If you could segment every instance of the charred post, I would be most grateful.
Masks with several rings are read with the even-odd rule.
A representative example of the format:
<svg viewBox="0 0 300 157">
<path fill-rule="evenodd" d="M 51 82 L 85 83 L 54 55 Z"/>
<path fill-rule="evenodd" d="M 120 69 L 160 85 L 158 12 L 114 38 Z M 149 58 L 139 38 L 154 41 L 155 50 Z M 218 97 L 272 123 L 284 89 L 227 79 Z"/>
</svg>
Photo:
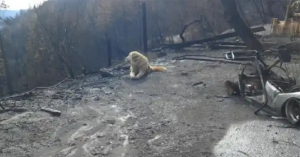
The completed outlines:
<svg viewBox="0 0 300 157">
<path fill-rule="evenodd" d="M 148 39 L 147 34 L 147 24 L 146 9 L 146 3 L 144 2 L 141 3 L 142 20 L 142 39 L 143 49 L 144 53 L 147 53 L 148 49 L 147 42 Z"/>
</svg>

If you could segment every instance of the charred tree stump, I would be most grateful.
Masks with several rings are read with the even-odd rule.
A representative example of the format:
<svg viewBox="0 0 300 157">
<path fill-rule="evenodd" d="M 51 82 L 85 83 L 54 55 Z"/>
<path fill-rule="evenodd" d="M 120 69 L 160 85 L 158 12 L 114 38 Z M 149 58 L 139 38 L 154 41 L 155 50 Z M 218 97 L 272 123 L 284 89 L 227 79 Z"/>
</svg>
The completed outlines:
<svg viewBox="0 0 300 157">
<path fill-rule="evenodd" d="M 258 50 L 258 51 L 263 50 L 263 46 L 255 36 L 251 30 L 242 17 L 241 17 L 237 7 L 236 1 L 234 0 L 221 0 L 221 2 L 224 8 L 225 9 L 224 14 L 225 17 L 227 22 L 232 26 L 235 31 L 245 43 L 246 45 L 249 49 Z"/>
</svg>

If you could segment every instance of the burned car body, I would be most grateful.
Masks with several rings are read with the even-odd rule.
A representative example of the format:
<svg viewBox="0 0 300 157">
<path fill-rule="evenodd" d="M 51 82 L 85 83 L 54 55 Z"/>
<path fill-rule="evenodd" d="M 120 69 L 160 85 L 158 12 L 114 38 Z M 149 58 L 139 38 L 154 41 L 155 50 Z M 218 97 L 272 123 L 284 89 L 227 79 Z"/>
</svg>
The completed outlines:
<svg viewBox="0 0 300 157">
<path fill-rule="evenodd" d="M 273 116 L 285 117 L 293 124 L 299 124 L 300 122 L 299 116 L 300 96 L 300 86 L 296 86 L 296 80 L 288 75 L 286 70 L 281 67 L 276 65 L 283 62 L 290 62 L 291 58 L 290 54 L 283 50 L 279 50 L 277 55 L 278 59 L 269 66 L 263 61 L 261 57 L 261 53 L 254 51 L 254 62 L 245 64 L 241 64 L 240 68 L 240 72 L 238 75 L 238 81 L 236 82 L 225 83 L 226 89 L 230 88 L 233 90 L 226 90 L 232 92 L 227 94 L 237 93 L 250 102 L 254 104 L 257 104 L 261 107 L 254 113 L 256 114 L 261 111 L 266 111 Z M 284 76 L 280 76 L 275 73 L 273 69 L 275 67 L 281 70 L 287 74 Z M 247 66 L 252 68 L 255 72 L 248 74 L 246 74 L 245 70 Z"/>
</svg>

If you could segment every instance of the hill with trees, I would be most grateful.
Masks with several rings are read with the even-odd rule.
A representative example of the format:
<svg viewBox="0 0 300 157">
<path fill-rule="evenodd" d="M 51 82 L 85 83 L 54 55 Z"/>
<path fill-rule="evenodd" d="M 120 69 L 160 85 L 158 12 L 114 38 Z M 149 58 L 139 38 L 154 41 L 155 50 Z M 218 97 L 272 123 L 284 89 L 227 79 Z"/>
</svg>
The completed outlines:
<svg viewBox="0 0 300 157">
<path fill-rule="evenodd" d="M 136 50 L 141 50 L 141 17 L 140 4 L 134 0 L 128 0 L 124 1 L 116 0 L 52 0 L 44 2 L 41 6 L 31 8 L 25 11 L 22 11 L 13 18 L 8 18 L 3 21 L 5 25 L 0 34 L 0 44 L 1 50 L 0 59 L 0 95 L 14 92 L 27 90 L 39 86 L 44 86 L 53 84 L 67 77 L 73 78 L 81 73 L 83 67 L 87 69 L 94 70 L 107 66 L 107 49 L 106 44 L 108 40 L 112 43 L 112 59 L 117 60 L 123 60 L 123 58 L 129 51 Z M 166 38 L 171 36 L 178 35 L 186 24 L 196 21 L 187 31 L 185 35 L 187 40 L 192 40 L 199 39 L 218 34 L 229 28 L 224 17 L 224 10 L 219 0 L 147 0 L 146 3 L 147 10 L 148 42 L 150 48 L 154 48 L 166 42 Z M 240 0 L 237 1 L 241 14 L 246 20 L 249 25 L 253 25 L 271 22 L 271 18 L 275 17 L 283 19 L 288 0 Z"/>
</svg>

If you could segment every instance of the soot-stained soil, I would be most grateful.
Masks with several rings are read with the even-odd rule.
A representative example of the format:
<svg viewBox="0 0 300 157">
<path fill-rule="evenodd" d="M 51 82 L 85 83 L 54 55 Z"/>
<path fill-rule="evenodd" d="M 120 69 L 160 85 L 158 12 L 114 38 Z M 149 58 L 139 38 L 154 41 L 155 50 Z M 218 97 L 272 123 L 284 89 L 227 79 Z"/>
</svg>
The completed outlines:
<svg viewBox="0 0 300 157">
<path fill-rule="evenodd" d="M 7 157 L 107 157 L 200 157 L 223 156 L 233 157 L 242 156 L 299 156 L 299 130 L 276 127 L 286 125 L 285 122 L 271 120 L 253 115 L 254 109 L 241 99 L 226 96 L 223 84 L 225 80 L 231 80 L 236 78 L 238 66 L 229 64 L 199 61 L 173 61 L 169 59 L 178 54 L 172 54 L 156 61 L 167 67 L 167 72 L 155 72 L 150 74 L 142 80 L 130 80 L 127 75 L 118 76 L 111 78 L 102 78 L 97 74 L 76 80 L 70 80 L 51 88 L 35 91 L 33 97 L 23 100 L 10 102 L 28 109 L 28 112 L 17 113 L 9 112 L 0 114 L 0 157 Z M 40 111 L 40 107 L 48 107 L 62 111 L 61 117 L 53 117 L 47 113 Z M 196 82 L 200 85 L 193 86 Z"/>
</svg>

